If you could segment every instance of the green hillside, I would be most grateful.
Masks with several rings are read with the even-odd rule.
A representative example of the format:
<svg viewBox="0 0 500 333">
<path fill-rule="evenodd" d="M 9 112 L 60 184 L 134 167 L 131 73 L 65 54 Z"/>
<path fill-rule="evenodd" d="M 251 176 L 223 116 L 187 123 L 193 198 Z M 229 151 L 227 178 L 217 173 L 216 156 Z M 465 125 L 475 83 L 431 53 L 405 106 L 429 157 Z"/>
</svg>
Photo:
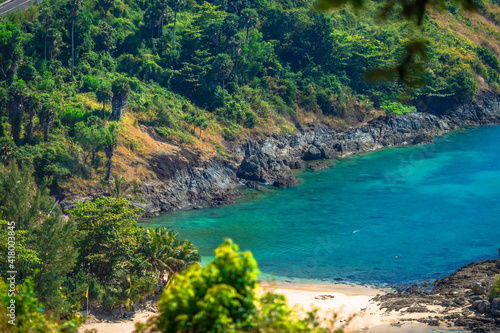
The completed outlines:
<svg viewBox="0 0 500 333">
<path fill-rule="evenodd" d="M 120 0 L 50 0 L 0 19 L 0 65 L 1 145 L 0 158 L 4 163 L 14 159 L 32 161 L 39 181 L 46 176 L 54 176 L 53 191 L 83 187 L 104 180 L 107 174 L 121 173 L 136 181 L 148 176 L 148 170 L 129 167 L 131 161 L 138 161 L 155 151 L 139 129 L 141 125 L 154 127 L 154 135 L 174 144 L 183 144 L 199 147 L 206 157 L 224 153 L 223 142 L 276 133 L 291 133 L 312 122 L 326 123 L 338 129 L 344 129 L 386 113 L 405 113 L 417 110 L 435 112 L 472 98 L 481 88 L 499 90 L 499 30 L 500 8 L 495 0 L 481 0 L 478 13 L 466 13 L 449 0 L 445 12 L 430 11 L 421 29 L 395 16 L 383 22 L 374 20 L 378 9 L 373 2 L 357 12 L 348 7 L 329 12 L 317 12 L 309 0 L 212 1 Z M 369 82 L 364 77 L 368 69 L 395 67 L 404 56 L 405 42 L 425 38 L 428 60 L 416 57 L 410 76 L 424 83 L 410 91 L 396 80 Z"/>
</svg>

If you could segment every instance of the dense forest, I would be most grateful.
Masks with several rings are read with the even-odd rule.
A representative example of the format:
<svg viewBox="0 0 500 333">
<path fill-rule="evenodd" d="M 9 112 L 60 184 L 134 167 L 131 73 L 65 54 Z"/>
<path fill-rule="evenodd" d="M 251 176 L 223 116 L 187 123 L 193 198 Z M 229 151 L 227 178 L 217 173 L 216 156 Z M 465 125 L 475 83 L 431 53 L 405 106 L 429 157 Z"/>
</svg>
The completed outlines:
<svg viewBox="0 0 500 333">
<path fill-rule="evenodd" d="M 137 168 L 131 173 L 126 167 L 138 156 L 147 156 L 153 148 L 141 140 L 140 125 L 163 140 L 179 145 L 199 147 L 208 155 L 226 157 L 224 143 L 275 134 L 291 134 L 312 123 L 326 124 L 340 131 L 389 113 L 403 114 L 418 111 L 438 113 L 451 106 L 471 100 L 482 90 L 500 91 L 500 29 L 500 8 L 497 0 L 479 0 L 477 13 L 464 12 L 455 2 L 446 1 L 446 11 L 429 10 L 422 27 L 401 19 L 391 12 L 382 25 L 376 18 L 381 5 L 375 1 L 357 10 L 347 7 L 332 11 L 316 11 L 314 0 L 213 0 L 47 0 L 0 18 L 0 213 L 2 253 L 7 253 L 9 225 L 14 221 L 17 229 L 18 283 L 23 282 L 24 316 L 34 312 L 39 331 L 73 331 L 80 319 L 56 324 L 57 320 L 75 318 L 87 289 L 91 299 L 107 310 L 154 294 L 158 278 L 164 274 L 174 275 L 199 262 L 197 250 L 190 242 L 179 240 L 173 231 L 162 229 L 141 229 L 135 222 L 143 213 L 122 197 L 122 185 L 130 180 L 131 190 L 149 173 Z M 241 276 L 248 284 L 237 284 L 229 274 L 227 297 L 245 298 L 256 284 L 256 265 L 252 258 L 237 252 L 237 247 L 228 242 L 218 250 L 221 259 L 208 268 L 190 270 L 188 275 L 208 290 L 217 284 L 212 270 L 224 271 L 231 262 L 241 268 Z M 289 310 L 282 298 L 259 299 L 266 315 L 256 310 L 253 297 L 237 306 L 247 313 L 235 329 L 253 330 L 259 325 L 298 331 L 316 329 L 313 314 L 309 321 L 289 321 Z M 83 203 L 64 216 L 53 199 L 66 192 L 107 186 L 111 196 Z M 409 40 L 422 40 L 426 51 L 413 58 L 405 79 L 373 80 L 369 70 L 395 68 L 405 57 Z M 162 308 L 183 288 L 175 288 L 159 303 Z M 0 259 L 2 278 L 8 278 L 6 257 Z M 51 319 L 34 310 L 43 306 L 52 312 Z M 195 288 L 183 276 L 178 283 L 186 289 Z M 202 311 L 209 313 L 218 304 L 207 302 Z M 173 328 L 166 318 L 158 327 Z M 218 314 L 222 322 L 235 314 Z M 210 329 L 208 321 L 198 323 L 202 329 Z M 199 305 L 197 297 L 190 295 L 189 302 Z M 2 282 L 0 286 L 3 295 L 8 286 Z M 278 319 L 267 322 L 275 313 Z"/>
<path fill-rule="evenodd" d="M 499 54 L 498 7 L 494 0 L 479 1 L 479 13 L 465 13 L 453 2 L 446 2 L 448 12 L 431 11 L 422 27 L 399 19 L 396 14 L 383 24 L 373 19 L 379 9 L 376 4 L 369 4 L 357 12 L 348 7 L 330 12 L 319 12 L 313 8 L 314 1 L 173 1 L 153 0 L 79 1 L 50 0 L 1 18 L 0 109 L 1 161 L 32 162 L 39 183 L 47 176 L 52 176 L 51 190 L 56 193 L 109 180 L 112 175 L 113 157 L 118 150 L 122 156 L 147 155 L 149 149 L 136 134 L 139 123 L 154 128 L 155 133 L 171 142 L 202 146 L 215 154 L 224 155 L 223 141 L 240 140 L 251 135 L 290 134 L 315 119 L 341 130 L 386 113 L 407 113 L 415 110 L 437 112 L 455 103 L 470 99 L 482 88 L 499 89 Z M 392 68 L 404 58 L 406 42 L 416 39 L 425 40 L 426 57 L 414 57 L 409 75 L 413 81 L 423 83 L 410 90 L 398 80 L 369 82 L 366 72 L 375 68 Z M 140 181 L 141 174 L 126 174 L 132 179 Z"/>
</svg>

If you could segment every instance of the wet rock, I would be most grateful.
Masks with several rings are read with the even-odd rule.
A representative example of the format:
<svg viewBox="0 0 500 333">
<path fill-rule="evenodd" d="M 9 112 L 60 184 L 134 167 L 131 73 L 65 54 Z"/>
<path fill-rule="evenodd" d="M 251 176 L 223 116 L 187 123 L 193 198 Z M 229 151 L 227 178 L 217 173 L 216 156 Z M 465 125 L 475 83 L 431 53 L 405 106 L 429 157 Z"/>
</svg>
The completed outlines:
<svg viewBox="0 0 500 333">
<path fill-rule="evenodd" d="M 309 169 L 313 171 L 317 170 L 324 169 L 328 168 L 329 166 L 327 163 L 323 162 L 318 162 L 316 163 L 310 163 L 308 166 Z"/>
<path fill-rule="evenodd" d="M 302 169 L 304 166 L 302 161 L 300 160 L 294 160 L 289 163 L 289 167 L 292 169 Z"/>
<path fill-rule="evenodd" d="M 426 144 L 434 142 L 434 137 L 426 133 L 425 133 L 417 135 L 415 138 L 414 138 L 412 143 L 416 145 L 419 144 Z"/>
</svg>

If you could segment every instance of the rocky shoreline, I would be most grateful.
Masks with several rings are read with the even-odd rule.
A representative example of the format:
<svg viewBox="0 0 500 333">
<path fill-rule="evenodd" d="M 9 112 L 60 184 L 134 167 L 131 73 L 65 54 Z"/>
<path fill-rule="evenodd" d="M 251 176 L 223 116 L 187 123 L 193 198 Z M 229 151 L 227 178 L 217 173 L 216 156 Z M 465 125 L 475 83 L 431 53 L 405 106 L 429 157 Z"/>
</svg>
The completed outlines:
<svg viewBox="0 0 500 333">
<path fill-rule="evenodd" d="M 450 108 L 437 114 L 418 112 L 405 115 L 394 114 L 378 118 L 364 125 L 340 132 L 326 126 L 310 126 L 293 135 L 283 136 L 273 136 L 260 140 L 252 140 L 242 143 L 226 142 L 226 159 L 221 156 L 207 160 L 202 159 L 201 154 L 179 146 L 177 151 L 148 157 L 148 168 L 154 172 L 156 179 L 144 181 L 135 192 L 137 196 L 143 198 L 145 202 L 134 203 L 144 209 L 146 217 L 154 217 L 171 211 L 191 209 L 228 204 L 242 196 L 239 186 L 257 187 L 265 184 L 283 187 L 294 185 L 297 181 L 292 170 L 302 168 L 305 161 L 332 159 L 398 145 L 431 143 L 438 136 L 462 126 L 474 126 L 500 123 L 500 94 L 487 91 L 478 95 L 474 101 Z M 75 201 L 85 201 L 100 195 L 105 195 L 105 189 L 91 189 L 86 197 L 66 197 L 61 203 L 62 210 L 73 209 Z M 326 168 L 326 164 L 320 162 L 312 164 L 312 168 Z M 142 126 L 147 133 L 155 130 Z"/>
<path fill-rule="evenodd" d="M 488 294 L 493 284 L 500 276 L 500 260 L 488 260 L 470 264 L 461 268 L 449 276 L 436 281 L 430 285 L 426 283 L 410 287 L 405 289 L 395 288 L 395 292 L 377 296 L 373 300 L 380 303 L 380 308 L 388 312 L 396 311 L 402 314 L 413 314 L 416 318 L 406 317 L 403 321 L 416 321 L 433 326 L 445 325 L 449 327 L 461 327 L 476 333 L 487 333 L 500 332 L 500 298 L 489 299 Z M 417 314 L 432 313 L 432 315 L 423 318 Z"/>
<path fill-rule="evenodd" d="M 452 108 L 437 115 L 420 112 L 404 115 L 391 115 L 378 118 L 365 125 L 351 129 L 345 132 L 339 132 L 325 126 L 307 128 L 294 135 L 269 137 L 263 140 L 251 140 L 242 144 L 228 143 L 226 147 L 227 159 L 221 157 L 202 162 L 201 157 L 183 148 L 175 155 L 163 155 L 150 157 L 149 166 L 155 172 L 158 181 L 143 182 L 136 194 L 145 199 L 146 204 L 139 204 L 145 211 L 147 217 L 157 216 L 171 211 L 229 204 L 242 195 L 238 187 L 243 184 L 253 188 L 264 184 L 285 187 L 297 183 L 292 169 L 302 168 L 304 161 L 337 158 L 392 146 L 412 144 L 425 144 L 433 141 L 434 136 L 440 135 L 462 126 L 470 126 L 500 123 L 500 95 L 492 92 L 483 92 L 472 102 Z M 63 208 L 71 208 L 73 201 L 69 199 L 62 203 Z"/>
</svg>

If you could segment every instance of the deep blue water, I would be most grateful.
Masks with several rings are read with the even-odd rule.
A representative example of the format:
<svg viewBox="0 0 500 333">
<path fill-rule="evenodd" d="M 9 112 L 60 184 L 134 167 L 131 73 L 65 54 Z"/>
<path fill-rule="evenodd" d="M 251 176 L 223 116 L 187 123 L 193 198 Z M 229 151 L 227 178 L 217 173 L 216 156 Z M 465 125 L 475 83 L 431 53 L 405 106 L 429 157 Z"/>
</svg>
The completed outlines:
<svg viewBox="0 0 500 333">
<path fill-rule="evenodd" d="M 335 162 L 329 170 L 299 173 L 300 184 L 288 189 L 265 188 L 258 191 L 252 191 L 243 199 L 232 205 L 217 208 L 171 213 L 145 222 L 151 226 L 160 225 L 170 227 L 179 232 L 181 236 L 194 242 L 206 260 L 213 256 L 214 249 L 227 237 L 232 238 L 244 250 L 252 250 L 262 272 L 290 279 L 310 279 L 331 282 L 340 277 L 346 282 L 381 285 L 400 285 L 439 278 L 470 262 L 497 257 L 500 243 L 500 126 L 491 126 L 457 131 L 437 139 L 435 143 L 426 146 L 393 148 L 346 158 Z"/>
</svg>

